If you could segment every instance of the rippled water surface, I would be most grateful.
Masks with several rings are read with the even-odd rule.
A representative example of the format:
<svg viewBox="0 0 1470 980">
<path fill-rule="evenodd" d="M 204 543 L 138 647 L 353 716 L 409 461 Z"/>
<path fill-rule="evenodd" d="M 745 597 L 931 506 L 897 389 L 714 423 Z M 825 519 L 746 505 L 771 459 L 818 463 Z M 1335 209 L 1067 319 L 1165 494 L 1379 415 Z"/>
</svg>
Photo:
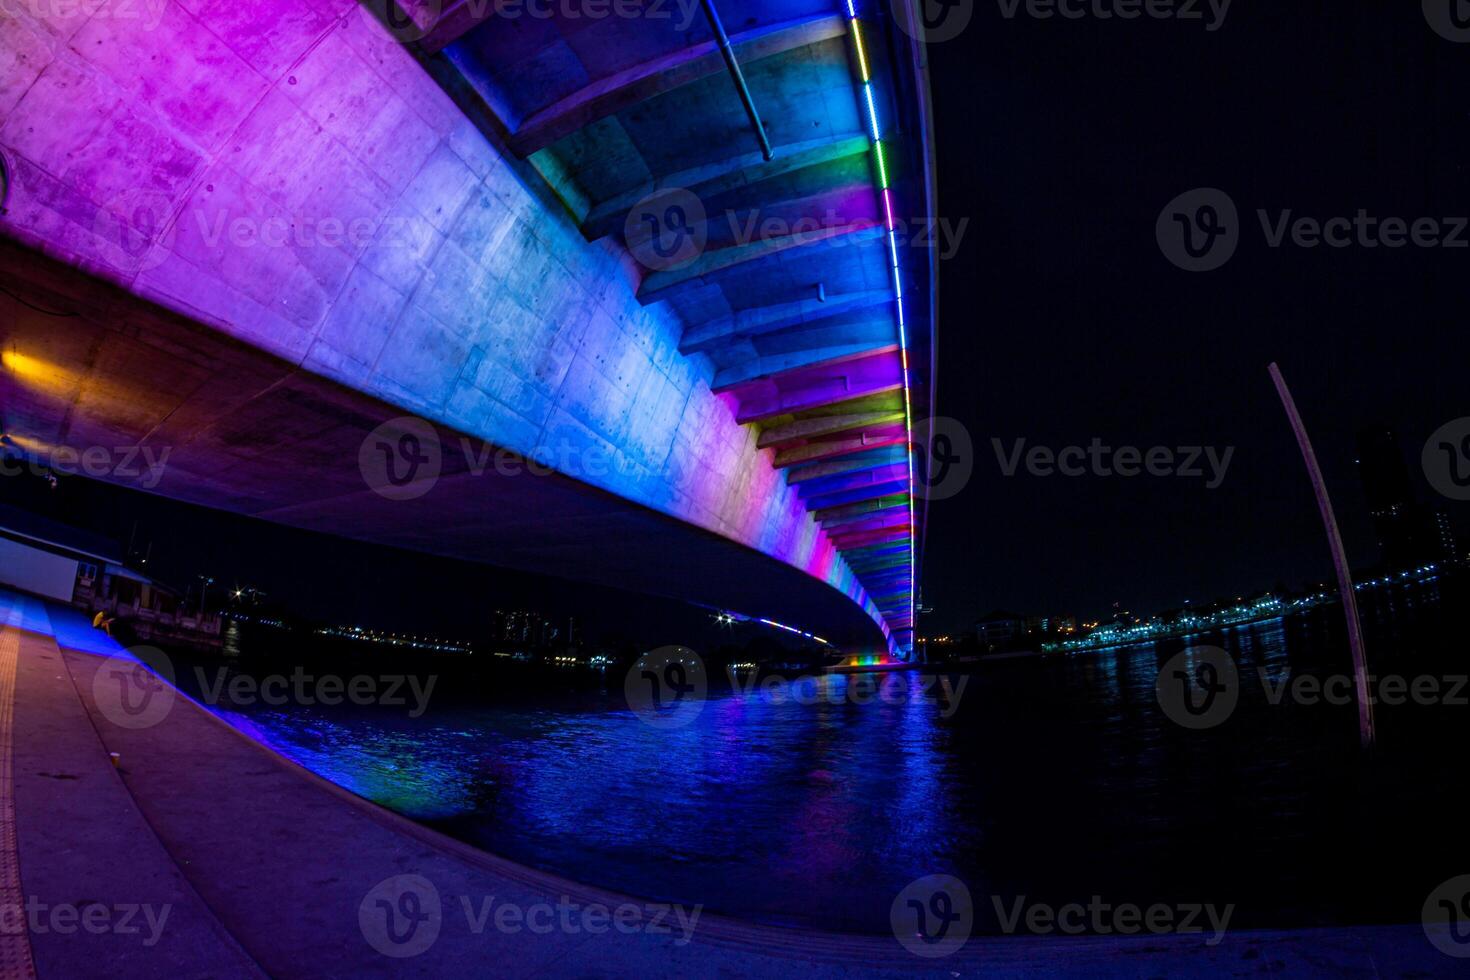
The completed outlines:
<svg viewBox="0 0 1470 980">
<path fill-rule="evenodd" d="M 1346 664 L 1329 614 L 1246 627 L 1208 640 L 1229 647 L 1240 665 L 1243 687 L 1237 712 L 1217 729 L 1192 733 L 1170 722 L 1159 709 L 1154 686 L 1159 667 L 1182 643 L 1068 657 L 1009 660 L 946 678 L 957 698 L 942 698 L 932 677 L 890 675 L 888 698 L 857 698 L 875 679 L 825 678 L 798 702 L 759 692 L 716 695 L 685 728 L 653 729 L 626 707 L 619 677 L 604 691 L 538 697 L 530 704 L 481 703 L 461 685 L 415 720 L 402 709 L 241 707 L 220 712 L 307 767 L 369 799 L 510 859 L 632 895 L 685 902 L 767 922 L 882 933 L 894 895 L 913 878 L 943 872 L 961 876 L 976 897 L 980 928 L 997 928 L 993 896 L 1060 903 L 1100 895 L 1112 902 L 1236 902 L 1236 924 L 1289 925 L 1358 921 L 1415 921 L 1424 894 L 1460 868 L 1452 856 L 1469 707 L 1380 708 L 1383 748 L 1368 762 L 1357 753 L 1355 716 L 1351 707 L 1272 705 L 1260 680 L 1330 672 Z M 1467 672 L 1464 654 L 1439 646 L 1439 593 L 1431 589 L 1368 608 L 1379 670 Z"/>
</svg>

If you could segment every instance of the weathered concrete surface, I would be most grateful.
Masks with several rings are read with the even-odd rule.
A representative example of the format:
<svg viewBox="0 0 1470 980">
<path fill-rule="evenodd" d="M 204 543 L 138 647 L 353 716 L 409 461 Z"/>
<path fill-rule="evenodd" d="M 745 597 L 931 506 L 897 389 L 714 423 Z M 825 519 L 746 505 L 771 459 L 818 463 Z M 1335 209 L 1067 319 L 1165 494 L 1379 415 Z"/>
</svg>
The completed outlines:
<svg viewBox="0 0 1470 980">
<path fill-rule="evenodd" d="M 160 842 L 123 783 L 77 693 L 42 603 L 0 590 L 0 627 L 12 633 L 20 642 L 13 724 L 13 786 L 0 787 L 0 793 L 12 793 L 16 812 L 23 895 L 36 968 L 40 977 L 105 977 L 163 975 L 186 977 L 261 977 L 265 976 L 199 897 Z M 85 928 L 81 916 L 93 915 L 93 928 Z"/>
<path fill-rule="evenodd" d="M 476 560 L 740 610 L 760 609 L 779 622 L 801 623 L 841 645 L 870 650 L 882 638 L 867 612 L 825 582 L 749 547 L 559 473 L 505 458 L 481 441 L 443 425 L 436 427 L 442 462 L 438 479 L 416 483 L 412 499 L 386 498 L 367 483 L 358 455 L 376 428 L 402 411 L 92 279 L 84 295 L 67 268 L 0 239 L 0 284 L 42 307 L 80 313 L 63 321 L 29 310 L 0 293 L 0 318 L 19 349 L 33 352 L 24 362 L 0 350 L 16 369 L 0 376 L 5 414 L 31 423 L 30 437 L 11 427 L 13 443 L 94 446 L 113 466 L 89 471 L 75 459 L 69 471 L 93 472 L 180 499 L 311 530 L 466 560 Z M 164 464 L 150 471 L 130 447 L 140 446 Z"/>
<path fill-rule="evenodd" d="M 822 580 L 859 605 L 886 635 L 883 617 L 757 439 L 710 388 L 711 364 L 678 351 L 681 323 L 665 304 L 640 305 L 626 255 L 613 244 L 587 244 L 573 219 L 529 192 L 522 164 L 503 158 L 398 44 L 349 0 L 161 1 L 153 5 L 115 0 L 95 6 L 5 9 L 0 37 L 0 146 L 11 167 L 12 185 L 0 232 L 302 369 L 523 455 L 599 452 L 615 462 L 608 473 L 573 467 L 576 479 L 760 551 Z M 52 401 L 28 417 L 11 414 L 6 425 L 45 446 L 57 445 L 59 417 L 86 426 L 85 402 Z M 176 387 L 172 415 L 208 412 L 207 393 Z M 82 378 L 93 365 L 59 359 L 59 369 Z M 74 324 L 54 319 L 48 329 L 59 337 Z"/>
<path fill-rule="evenodd" d="M 702 914 L 687 944 L 675 935 L 554 930 L 544 933 L 498 931 L 492 918 L 477 932 L 464 912 L 463 899 L 477 914 L 484 899 L 521 906 L 569 904 L 613 908 L 642 902 L 531 871 L 427 831 L 312 776 L 180 696 L 153 727 L 132 730 L 115 725 L 93 696 L 92 678 L 111 647 L 71 611 L 52 608 L 47 621 L 63 646 L 67 686 L 52 684 L 52 697 L 31 705 L 32 718 L 45 719 L 58 736 L 78 726 L 91 754 L 72 763 L 93 776 L 108 750 L 122 755 L 121 782 L 181 876 L 267 973 L 282 978 L 388 976 L 777 977 L 1028 976 L 1117 977 L 1272 975 L 1352 977 L 1458 977 L 1458 963 L 1434 950 L 1418 926 L 1228 934 L 1218 946 L 1206 946 L 1199 937 L 973 940 L 953 956 L 935 960 L 916 959 L 890 937 L 859 937 L 763 928 Z M 372 948 L 359 918 L 360 906 L 382 882 L 404 875 L 422 876 L 441 900 L 438 938 L 414 956 L 391 958 Z M 138 958 L 108 976 L 157 976 L 167 965 Z M 78 823 L 94 816 L 84 811 L 61 818 Z M 39 654 L 58 657 L 52 641 Z M 203 975 L 184 968 L 168 975 Z"/>
</svg>

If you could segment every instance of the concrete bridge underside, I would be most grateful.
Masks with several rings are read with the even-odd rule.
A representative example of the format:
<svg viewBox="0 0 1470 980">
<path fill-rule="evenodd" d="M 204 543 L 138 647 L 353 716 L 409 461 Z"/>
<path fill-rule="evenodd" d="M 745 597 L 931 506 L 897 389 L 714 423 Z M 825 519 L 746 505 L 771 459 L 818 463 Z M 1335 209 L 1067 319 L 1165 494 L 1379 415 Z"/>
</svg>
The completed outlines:
<svg viewBox="0 0 1470 980">
<path fill-rule="evenodd" d="M 852 647 L 908 645 L 916 520 L 906 477 L 905 401 L 889 261 L 845 21 L 834 4 L 722 3 L 757 102 L 764 101 L 775 160 L 763 161 L 704 24 L 469 20 L 455 4 L 408 48 L 350 2 L 170 0 L 152 22 L 105 16 L 107 8 L 42 16 L 0 12 L 0 150 L 7 168 L 4 283 L 30 305 L 0 296 L 0 423 L 11 448 L 42 459 L 57 448 L 146 444 L 171 453 L 158 493 L 315 530 L 669 595 L 793 623 Z M 389 500 L 364 482 L 358 451 L 379 423 L 408 413 L 432 422 L 443 446 L 444 476 L 414 500 Z M 667 186 L 692 190 L 709 214 L 706 251 L 684 267 L 652 270 L 635 262 L 622 230 L 637 201 Z M 481 461 L 497 448 L 552 461 L 562 472 L 539 476 L 468 472 L 461 436 Z M 806 231 L 731 237 L 752 218 Z"/>
</svg>

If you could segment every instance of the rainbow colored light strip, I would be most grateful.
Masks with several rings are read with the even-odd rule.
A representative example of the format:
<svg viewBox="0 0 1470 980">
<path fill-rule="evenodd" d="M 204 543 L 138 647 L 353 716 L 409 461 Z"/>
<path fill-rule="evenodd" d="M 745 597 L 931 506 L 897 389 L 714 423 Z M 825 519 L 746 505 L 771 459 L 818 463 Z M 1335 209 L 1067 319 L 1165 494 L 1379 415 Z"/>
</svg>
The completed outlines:
<svg viewBox="0 0 1470 980">
<path fill-rule="evenodd" d="M 910 587 L 909 600 L 911 641 L 917 639 L 916 596 L 917 592 L 915 500 L 914 447 L 906 325 L 891 196 L 882 142 L 882 134 L 876 109 L 870 70 L 854 0 L 845 0 L 851 34 L 853 38 L 862 80 L 862 101 L 866 109 L 879 180 L 879 189 L 884 209 L 896 303 L 902 373 L 906 435 L 906 458 L 909 490 L 908 495 Z"/>
</svg>

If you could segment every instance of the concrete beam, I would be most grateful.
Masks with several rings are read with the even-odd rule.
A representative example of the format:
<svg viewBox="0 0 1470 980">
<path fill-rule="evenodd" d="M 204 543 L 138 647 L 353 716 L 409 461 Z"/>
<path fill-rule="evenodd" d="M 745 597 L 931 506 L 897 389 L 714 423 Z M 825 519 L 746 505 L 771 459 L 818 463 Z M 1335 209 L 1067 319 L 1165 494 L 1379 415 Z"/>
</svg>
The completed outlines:
<svg viewBox="0 0 1470 980">
<path fill-rule="evenodd" d="M 895 519 L 907 520 L 908 510 L 906 498 L 902 495 L 895 495 L 855 506 L 870 508 L 864 512 L 854 512 L 838 517 L 831 517 L 821 521 L 824 530 L 851 529 L 866 522 L 878 521 L 891 522 Z M 902 501 L 899 503 L 883 503 L 892 500 Z"/>
<path fill-rule="evenodd" d="M 819 364 L 826 360 L 835 360 L 854 347 L 874 351 L 887 347 L 897 350 L 898 331 L 896 319 L 885 310 L 875 315 L 849 315 L 808 324 L 800 324 L 780 331 L 749 338 L 731 338 L 729 344 L 707 351 L 718 368 L 714 385 L 718 391 L 759 380 L 763 377 L 797 367 Z M 823 357 L 823 351 L 835 352 L 829 357 Z M 784 359 L 792 368 L 781 367 Z"/>
<path fill-rule="evenodd" d="M 758 437 L 757 448 L 778 447 L 841 434 L 855 430 L 866 430 L 903 421 L 904 415 L 902 411 L 894 412 L 873 412 L 808 418 L 780 425 L 765 428 Z"/>
<path fill-rule="evenodd" d="M 899 359 L 888 353 L 851 360 L 839 365 L 813 369 L 784 378 L 780 384 L 769 383 L 764 391 L 756 391 L 741 397 L 736 419 L 741 423 L 760 421 L 784 414 L 797 413 L 862 396 L 903 389 L 903 378 Z"/>
<path fill-rule="evenodd" d="M 867 531 L 908 525 L 909 512 L 907 507 L 891 507 L 855 518 L 847 523 L 832 527 L 828 530 L 829 536 L 842 537 Z"/>
<path fill-rule="evenodd" d="M 859 576 L 867 583 L 872 583 L 874 588 L 881 594 L 886 591 L 883 586 L 889 586 L 901 582 L 907 585 L 910 574 L 909 564 L 905 561 L 900 565 L 890 566 L 878 569 L 870 569 Z"/>
<path fill-rule="evenodd" d="M 711 390 L 717 393 L 734 390 L 755 383 L 772 380 L 782 375 L 814 367 L 833 366 L 874 354 L 898 352 L 897 342 L 876 342 L 870 338 L 853 341 L 758 357 L 718 371 L 711 385 Z"/>
<path fill-rule="evenodd" d="M 813 509 L 822 509 L 849 503 L 854 503 L 904 491 L 906 487 L 906 480 L 896 480 L 888 482 L 870 485 L 810 498 L 808 504 Z"/>
<path fill-rule="evenodd" d="M 880 576 L 885 573 L 902 571 L 907 576 L 909 561 L 906 555 L 895 556 L 882 562 L 866 566 L 860 569 L 854 567 L 854 572 L 860 580 L 870 577 Z"/>
<path fill-rule="evenodd" d="M 905 428 L 901 423 L 877 428 L 846 439 L 821 440 L 783 450 L 776 455 L 772 465 L 778 468 L 864 451 L 876 447 L 906 444 L 908 436 Z"/>
<path fill-rule="evenodd" d="M 435 53 L 453 43 L 480 24 L 499 16 L 502 4 L 496 0 L 449 0 L 435 19 L 427 34 L 419 41 L 418 46 L 427 53 Z M 401 7 L 414 7 L 414 0 L 394 0 Z M 426 8 L 431 5 L 421 0 L 415 5 Z"/>
<path fill-rule="evenodd" d="M 528 117 L 508 140 L 511 150 L 523 158 L 528 156 L 589 125 L 653 97 L 728 70 L 713 39 L 598 80 Z M 845 17 L 832 13 L 766 25 L 731 35 L 730 40 L 738 59 L 744 64 L 846 34 Z"/>
<path fill-rule="evenodd" d="M 867 514 L 902 504 L 906 505 L 908 495 L 900 493 L 886 498 L 833 508 L 813 513 L 813 517 L 820 523 L 825 524 L 845 519 L 855 515 Z"/>
<path fill-rule="evenodd" d="M 832 540 L 839 550 L 879 542 L 888 542 L 907 539 L 913 529 L 905 523 L 896 526 L 878 528 L 850 534 L 832 536 Z"/>
<path fill-rule="evenodd" d="M 888 557 L 901 554 L 907 556 L 909 552 L 907 545 L 874 545 L 863 548 L 851 549 L 844 553 L 844 557 L 851 561 L 861 562 Z"/>
<path fill-rule="evenodd" d="M 901 462 L 872 467 L 866 467 L 798 484 L 798 491 L 803 500 L 871 486 L 875 484 L 894 482 L 900 484 L 900 490 L 905 490 L 908 476 L 906 463 Z"/>
<path fill-rule="evenodd" d="M 774 159 L 767 163 L 759 151 L 739 154 L 717 162 L 664 175 L 598 204 L 591 209 L 582 224 L 583 235 L 590 241 L 622 231 L 629 213 L 641 200 L 658 191 L 678 188 L 692 193 L 703 202 L 746 188 L 756 188 L 761 184 L 809 168 L 871 151 L 871 141 L 865 133 L 834 136 L 776 147 Z"/>
<path fill-rule="evenodd" d="M 709 285 L 709 280 L 728 270 L 794 250 L 855 246 L 882 239 L 884 230 L 879 222 L 868 218 L 847 223 L 775 237 L 757 239 L 746 243 L 708 251 L 683 268 L 651 272 L 644 280 L 638 292 L 639 301 L 645 304 L 664 298 L 673 290 Z"/>
<path fill-rule="evenodd" d="M 794 468 L 787 472 L 787 482 L 792 485 L 820 480 L 877 467 L 905 463 L 904 453 L 900 450 L 890 447 L 886 447 L 836 460 L 815 463 Z"/>
<path fill-rule="evenodd" d="M 814 296 L 810 299 L 752 308 L 727 317 L 722 317 L 689 327 L 680 342 L 680 351 L 685 354 L 706 352 L 746 339 L 804 324 L 815 323 L 846 314 L 891 305 L 895 298 L 891 288 L 828 296 L 824 301 Z"/>
</svg>

